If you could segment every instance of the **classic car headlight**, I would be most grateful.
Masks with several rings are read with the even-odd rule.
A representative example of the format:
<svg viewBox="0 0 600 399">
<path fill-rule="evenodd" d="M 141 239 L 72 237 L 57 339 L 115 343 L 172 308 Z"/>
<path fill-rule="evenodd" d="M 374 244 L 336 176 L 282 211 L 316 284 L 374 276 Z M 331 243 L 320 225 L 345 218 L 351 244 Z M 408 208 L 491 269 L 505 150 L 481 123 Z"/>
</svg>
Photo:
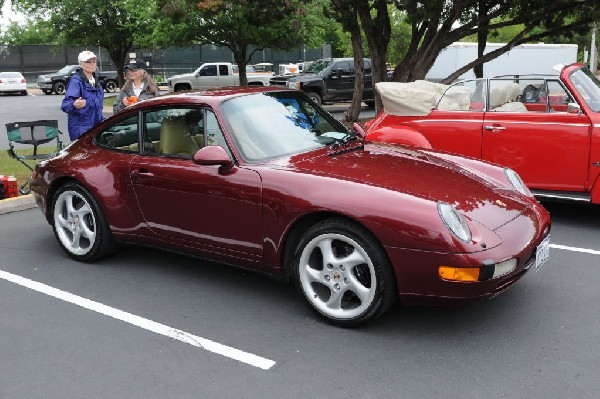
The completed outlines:
<svg viewBox="0 0 600 399">
<path fill-rule="evenodd" d="M 439 215 L 446 226 L 457 238 L 464 242 L 470 242 L 472 237 L 471 232 L 463 217 L 458 212 L 455 207 L 447 203 L 443 202 L 439 202 L 437 205 Z"/>
<path fill-rule="evenodd" d="M 509 168 L 505 168 L 504 171 L 505 175 L 508 180 L 517 191 L 526 196 L 531 197 L 533 196 L 518 174 L 513 170 Z"/>
<path fill-rule="evenodd" d="M 288 82 L 288 87 L 291 89 L 300 90 L 301 87 L 300 82 Z"/>
</svg>

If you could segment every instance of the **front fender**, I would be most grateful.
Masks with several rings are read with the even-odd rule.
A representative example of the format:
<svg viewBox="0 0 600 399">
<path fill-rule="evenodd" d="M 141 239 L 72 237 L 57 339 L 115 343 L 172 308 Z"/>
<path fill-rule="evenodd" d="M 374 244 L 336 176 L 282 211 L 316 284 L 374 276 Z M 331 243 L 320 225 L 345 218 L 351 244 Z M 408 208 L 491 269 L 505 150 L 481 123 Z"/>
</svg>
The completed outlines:
<svg viewBox="0 0 600 399">
<path fill-rule="evenodd" d="M 377 128 L 369 133 L 366 138 L 367 140 L 381 142 L 414 146 L 429 149 L 433 148 L 429 141 L 418 131 L 410 127 L 403 125 L 394 125 L 390 126 L 386 126 Z"/>
</svg>

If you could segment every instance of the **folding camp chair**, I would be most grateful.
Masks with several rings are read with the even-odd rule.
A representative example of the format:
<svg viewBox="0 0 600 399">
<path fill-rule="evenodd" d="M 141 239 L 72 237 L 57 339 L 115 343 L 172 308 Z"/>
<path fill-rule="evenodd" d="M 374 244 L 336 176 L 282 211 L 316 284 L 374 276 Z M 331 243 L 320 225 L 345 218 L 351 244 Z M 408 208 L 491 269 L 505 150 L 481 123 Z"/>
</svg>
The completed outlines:
<svg viewBox="0 0 600 399">
<path fill-rule="evenodd" d="M 5 125 L 7 130 L 9 147 L 8 152 L 9 156 L 19 161 L 33 172 L 33 167 L 30 163 L 35 163 L 39 160 L 50 158 L 54 156 L 64 147 L 59 135 L 63 133 L 58 130 L 58 120 L 39 120 L 27 122 L 12 122 Z M 56 150 L 47 154 L 38 154 L 38 148 L 39 145 L 50 143 L 56 139 Z M 16 152 L 15 144 L 33 145 L 33 149 L 25 154 Z M 29 185 L 31 177 L 19 187 L 20 194 L 28 194 L 30 191 Z"/>
</svg>

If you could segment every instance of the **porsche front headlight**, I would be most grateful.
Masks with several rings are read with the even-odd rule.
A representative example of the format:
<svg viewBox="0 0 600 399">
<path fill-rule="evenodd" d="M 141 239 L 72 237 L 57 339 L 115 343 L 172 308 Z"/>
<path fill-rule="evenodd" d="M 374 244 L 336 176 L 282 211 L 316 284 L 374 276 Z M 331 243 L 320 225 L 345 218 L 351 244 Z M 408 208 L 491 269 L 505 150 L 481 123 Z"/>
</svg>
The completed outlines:
<svg viewBox="0 0 600 399">
<path fill-rule="evenodd" d="M 517 191 L 526 196 L 530 197 L 534 196 L 523 182 L 519 175 L 513 170 L 509 168 L 504 168 L 504 172 L 507 179 Z"/>
<path fill-rule="evenodd" d="M 448 229 L 459 239 L 464 242 L 470 242 L 472 238 L 472 234 L 466 222 L 459 212 L 455 208 L 455 207 L 447 203 L 443 202 L 439 202 L 437 206 L 440 217 Z"/>
</svg>

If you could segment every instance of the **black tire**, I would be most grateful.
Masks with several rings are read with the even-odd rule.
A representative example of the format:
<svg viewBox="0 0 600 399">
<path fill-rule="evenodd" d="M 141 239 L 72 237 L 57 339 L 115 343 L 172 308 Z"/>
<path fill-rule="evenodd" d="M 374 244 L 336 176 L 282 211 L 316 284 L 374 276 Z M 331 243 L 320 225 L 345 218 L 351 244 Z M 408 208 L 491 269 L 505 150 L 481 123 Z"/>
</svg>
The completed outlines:
<svg viewBox="0 0 600 399">
<path fill-rule="evenodd" d="M 27 96 L 28 94 L 27 90 L 23 90 L 21 93 L 22 96 Z"/>
<path fill-rule="evenodd" d="M 319 222 L 307 230 L 298 242 L 294 256 L 293 272 L 296 285 L 310 308 L 329 323 L 343 327 L 353 327 L 373 321 L 386 311 L 396 299 L 396 284 L 394 274 L 384 249 L 366 229 L 354 222 L 339 218 L 334 218 Z M 331 250 L 328 255 L 323 255 L 322 248 L 327 248 Z"/>
<path fill-rule="evenodd" d="M 115 92 L 117 88 L 117 83 L 113 80 L 109 80 L 105 82 L 105 88 L 106 92 L 111 93 Z"/>
<path fill-rule="evenodd" d="M 314 102 L 318 105 L 322 105 L 322 100 L 321 96 L 317 93 L 313 91 L 309 92 L 307 92 L 308 97 Z"/>
<path fill-rule="evenodd" d="M 65 93 L 66 89 L 66 87 L 64 82 L 55 82 L 53 85 L 53 92 L 54 92 L 59 95 L 63 95 Z"/>
<path fill-rule="evenodd" d="M 112 254 L 117 248 L 105 217 L 97 202 L 87 189 L 77 183 L 71 182 L 64 185 L 57 190 L 52 199 L 51 210 L 51 221 L 56 238 L 63 249 L 69 256 L 78 261 L 91 262 Z"/>
<path fill-rule="evenodd" d="M 51 90 L 43 90 L 43 93 L 47 95 L 50 95 L 54 92 Z"/>
</svg>

